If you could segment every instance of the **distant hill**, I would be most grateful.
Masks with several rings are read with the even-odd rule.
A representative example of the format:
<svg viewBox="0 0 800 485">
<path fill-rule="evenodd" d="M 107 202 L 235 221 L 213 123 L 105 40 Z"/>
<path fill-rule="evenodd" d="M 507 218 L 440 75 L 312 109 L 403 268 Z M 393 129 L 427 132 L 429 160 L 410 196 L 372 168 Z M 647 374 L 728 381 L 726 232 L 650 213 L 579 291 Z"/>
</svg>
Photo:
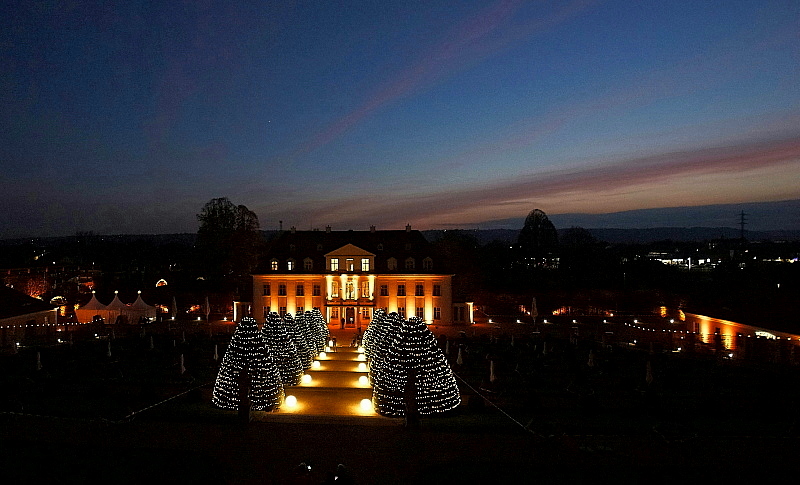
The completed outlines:
<svg viewBox="0 0 800 485">
<path fill-rule="evenodd" d="M 739 230 L 731 227 L 666 227 L 644 228 L 596 228 L 582 226 L 590 232 L 596 239 L 610 243 L 625 244 L 647 243 L 666 240 L 679 241 L 697 241 L 727 239 L 738 239 L 740 235 Z M 110 235 L 95 235 L 89 236 L 97 243 L 105 242 L 116 243 L 144 243 L 156 246 L 169 245 L 192 246 L 197 236 L 193 233 L 177 233 L 173 234 Z M 465 229 L 457 230 L 475 237 L 481 246 L 496 241 L 514 244 L 524 221 L 520 221 L 520 229 Z M 750 241 L 800 241 L 800 230 L 773 230 L 769 231 L 745 231 L 745 238 Z M 33 243 L 37 246 L 52 247 L 76 242 L 76 235 L 66 237 L 20 238 L 0 240 L 0 246 L 12 246 Z M 436 241 L 444 235 L 445 230 L 423 230 L 423 235 L 430 241 Z M 269 230 L 261 231 L 267 241 L 274 238 L 280 231 Z M 574 226 L 567 227 L 556 225 L 560 234 Z"/>
<path fill-rule="evenodd" d="M 683 228 L 677 227 L 664 227 L 663 228 L 629 229 L 597 228 L 588 229 L 596 239 L 611 243 L 631 244 L 636 243 L 645 243 L 668 240 L 677 241 L 699 241 L 729 239 L 739 239 L 740 231 L 734 228 L 718 227 L 720 228 L 702 227 Z M 800 240 L 800 230 L 790 231 L 779 231 L 744 231 L 745 238 L 749 241 L 793 241 Z"/>
<path fill-rule="evenodd" d="M 682 228 L 678 227 L 663 227 L 661 228 L 631 229 L 601 228 L 586 228 L 597 240 L 617 244 L 644 244 L 653 242 L 669 240 L 677 242 L 685 242 L 730 239 L 739 239 L 740 231 L 733 228 L 717 227 L 719 228 L 705 227 Z M 477 239 L 481 245 L 496 241 L 511 243 L 516 243 L 519 230 L 505 229 L 489 229 L 483 230 L 472 229 L 463 231 Z M 745 238 L 749 241 L 800 241 L 800 230 L 790 231 L 745 231 Z M 429 241 L 435 241 L 443 235 L 444 231 L 432 230 L 434 231 L 421 231 Z M 562 228 L 558 230 L 560 236 L 570 228 Z"/>
<path fill-rule="evenodd" d="M 645 209 L 602 214 L 583 214 L 579 213 L 559 214 L 546 207 L 539 207 L 546 212 L 556 228 L 563 229 L 571 227 L 629 229 L 698 228 L 723 228 L 727 231 L 736 231 L 738 236 L 740 216 L 742 210 L 746 215 L 746 229 L 759 234 L 763 232 L 788 231 L 784 236 L 779 232 L 774 237 L 788 237 L 795 231 L 800 231 L 800 199 L 775 202 L 762 202 L 684 207 Z M 517 218 L 487 221 L 474 226 L 480 229 L 521 229 L 524 223 L 525 214 Z M 713 238 L 719 238 L 719 233 Z"/>
</svg>

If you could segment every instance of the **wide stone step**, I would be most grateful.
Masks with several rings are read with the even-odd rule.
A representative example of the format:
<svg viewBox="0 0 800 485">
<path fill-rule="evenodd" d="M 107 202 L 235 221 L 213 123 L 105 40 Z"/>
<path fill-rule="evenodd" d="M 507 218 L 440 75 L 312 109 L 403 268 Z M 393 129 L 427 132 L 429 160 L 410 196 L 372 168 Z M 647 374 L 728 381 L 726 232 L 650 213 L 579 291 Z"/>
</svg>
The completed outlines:
<svg viewBox="0 0 800 485">
<path fill-rule="evenodd" d="M 365 361 L 343 360 L 319 360 L 318 368 L 315 364 L 305 372 L 325 372 L 329 371 L 342 372 L 368 372 L 368 367 Z M 359 364 L 365 364 L 362 366 Z"/>
<path fill-rule="evenodd" d="M 337 349 L 336 351 L 324 352 L 325 356 L 323 358 L 322 354 L 318 355 L 316 359 L 321 361 L 326 360 L 342 360 L 351 361 L 362 360 L 363 362 L 367 358 L 362 354 L 354 350 L 343 350 Z"/>
<path fill-rule="evenodd" d="M 360 377 L 366 377 L 368 372 L 337 371 L 331 370 L 316 372 L 306 372 L 311 378 L 310 382 L 304 382 L 294 387 L 309 388 L 351 388 L 358 389 L 369 388 L 369 384 L 360 380 Z"/>
<path fill-rule="evenodd" d="M 295 397 L 298 403 L 293 407 L 285 404 L 271 414 L 318 415 L 333 416 L 374 417 L 378 416 L 372 408 L 371 404 L 366 408 L 361 407 L 361 403 L 363 399 L 372 400 L 372 388 L 352 388 L 348 389 L 336 388 L 321 388 L 294 386 L 285 389 L 286 395 Z"/>
</svg>

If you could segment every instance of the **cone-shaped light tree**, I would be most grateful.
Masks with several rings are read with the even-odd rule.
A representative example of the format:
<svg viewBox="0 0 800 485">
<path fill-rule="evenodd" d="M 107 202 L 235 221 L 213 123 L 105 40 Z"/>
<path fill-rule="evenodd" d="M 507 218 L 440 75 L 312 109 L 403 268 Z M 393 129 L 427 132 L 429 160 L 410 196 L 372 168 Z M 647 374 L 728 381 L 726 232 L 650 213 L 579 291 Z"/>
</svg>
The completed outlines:
<svg viewBox="0 0 800 485">
<path fill-rule="evenodd" d="M 375 376 L 382 367 L 388 355 L 388 347 L 397 335 L 404 322 L 398 313 L 394 312 L 387 315 L 382 326 L 378 328 L 378 332 L 373 341 L 373 349 L 369 361 L 369 372 L 368 376 L 370 384 L 374 385 Z"/>
<path fill-rule="evenodd" d="M 313 318 L 313 326 L 317 329 L 316 332 L 318 336 L 317 349 L 318 353 L 323 351 L 326 344 L 327 344 L 330 334 L 328 327 L 323 316 L 321 312 L 317 307 L 312 310 Z"/>
<path fill-rule="evenodd" d="M 301 361 L 303 368 L 307 369 L 311 367 L 313 360 L 316 355 L 316 343 L 309 344 L 309 330 L 306 324 L 305 317 L 303 313 L 298 312 L 296 318 L 292 319 L 288 313 L 284 318 L 284 322 L 288 332 L 297 350 L 298 355 Z"/>
<path fill-rule="evenodd" d="M 303 371 L 303 366 L 295 346 L 287 330 L 287 326 L 277 313 L 273 312 L 268 314 L 265 324 L 261 329 L 273 359 L 280 373 L 284 386 L 294 386 L 299 382 Z"/>
<path fill-rule="evenodd" d="M 367 358 L 370 358 L 374 350 L 374 343 L 378 334 L 379 334 L 383 331 L 383 327 L 386 323 L 386 313 L 383 309 L 378 309 L 374 312 L 372 321 L 364 333 L 362 340 L 362 343 L 364 347 Z"/>
<path fill-rule="evenodd" d="M 437 345 L 435 337 L 422 320 L 413 318 L 402 324 L 387 350 L 387 354 L 382 366 L 375 375 L 373 398 L 373 403 L 380 414 L 388 416 L 405 416 L 407 407 L 413 407 L 421 416 L 448 411 L 458 406 L 461 402 L 460 395 L 453 372 L 441 350 Z"/>
<path fill-rule="evenodd" d="M 240 384 L 244 375 L 249 379 L 250 387 L 248 395 L 253 410 L 270 410 L 280 406 L 284 398 L 284 389 L 279 372 L 271 358 L 269 350 L 255 320 L 246 316 L 236 327 L 220 367 L 213 391 L 212 405 L 224 409 L 238 409 L 240 401 Z"/>
<path fill-rule="evenodd" d="M 311 354 L 312 363 L 317 355 L 317 341 L 312 330 L 311 331 L 310 321 L 306 320 L 306 314 L 303 312 L 297 312 L 294 317 L 294 324 L 297 325 L 297 329 L 303 337 L 308 345 L 308 349 Z"/>
<path fill-rule="evenodd" d="M 314 340 L 314 345 L 316 345 L 316 353 L 317 355 L 325 349 L 325 344 L 328 340 L 328 336 L 323 331 L 320 322 L 322 319 L 322 314 L 317 311 L 308 311 L 306 314 L 306 322 L 311 330 Z"/>
</svg>

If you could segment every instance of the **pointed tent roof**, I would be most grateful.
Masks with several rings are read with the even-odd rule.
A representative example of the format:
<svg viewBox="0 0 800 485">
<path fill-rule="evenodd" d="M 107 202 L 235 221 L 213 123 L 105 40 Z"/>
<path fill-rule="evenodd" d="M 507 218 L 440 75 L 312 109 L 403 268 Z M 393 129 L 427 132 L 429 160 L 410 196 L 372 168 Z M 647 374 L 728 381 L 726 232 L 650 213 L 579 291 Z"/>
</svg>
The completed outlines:
<svg viewBox="0 0 800 485">
<path fill-rule="evenodd" d="M 131 304 L 130 308 L 136 310 L 149 310 L 154 308 L 155 307 L 149 305 L 144 302 L 141 296 L 141 291 L 140 291 L 137 298 L 134 303 Z"/>
<path fill-rule="evenodd" d="M 126 308 L 126 304 L 122 303 L 118 296 L 118 292 L 115 291 L 115 296 L 111 303 L 107 304 L 106 310 L 117 311 L 121 310 Z"/>
<path fill-rule="evenodd" d="M 91 300 L 86 304 L 79 308 L 82 310 L 106 310 L 107 306 L 97 300 L 95 292 L 93 290 Z"/>
</svg>

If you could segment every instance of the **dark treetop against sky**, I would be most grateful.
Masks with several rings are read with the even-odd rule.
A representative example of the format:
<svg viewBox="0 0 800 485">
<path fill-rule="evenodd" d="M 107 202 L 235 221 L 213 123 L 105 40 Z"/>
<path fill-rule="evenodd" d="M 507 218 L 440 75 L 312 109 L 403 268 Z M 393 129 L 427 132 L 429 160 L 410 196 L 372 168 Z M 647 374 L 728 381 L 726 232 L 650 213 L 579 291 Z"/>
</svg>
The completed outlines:
<svg viewBox="0 0 800 485">
<path fill-rule="evenodd" d="M 800 5 L 796 0 L 720 1 L 322 1 L 42 1 L 9 1 L 0 6 L 0 237 L 63 235 L 90 230 L 102 233 L 195 232 L 198 212 L 209 199 L 224 196 L 257 212 L 264 229 L 283 226 L 393 229 L 411 223 L 415 228 L 470 227 L 488 221 L 522 217 L 536 206 L 549 214 L 610 212 L 637 209 L 800 199 Z"/>
</svg>

